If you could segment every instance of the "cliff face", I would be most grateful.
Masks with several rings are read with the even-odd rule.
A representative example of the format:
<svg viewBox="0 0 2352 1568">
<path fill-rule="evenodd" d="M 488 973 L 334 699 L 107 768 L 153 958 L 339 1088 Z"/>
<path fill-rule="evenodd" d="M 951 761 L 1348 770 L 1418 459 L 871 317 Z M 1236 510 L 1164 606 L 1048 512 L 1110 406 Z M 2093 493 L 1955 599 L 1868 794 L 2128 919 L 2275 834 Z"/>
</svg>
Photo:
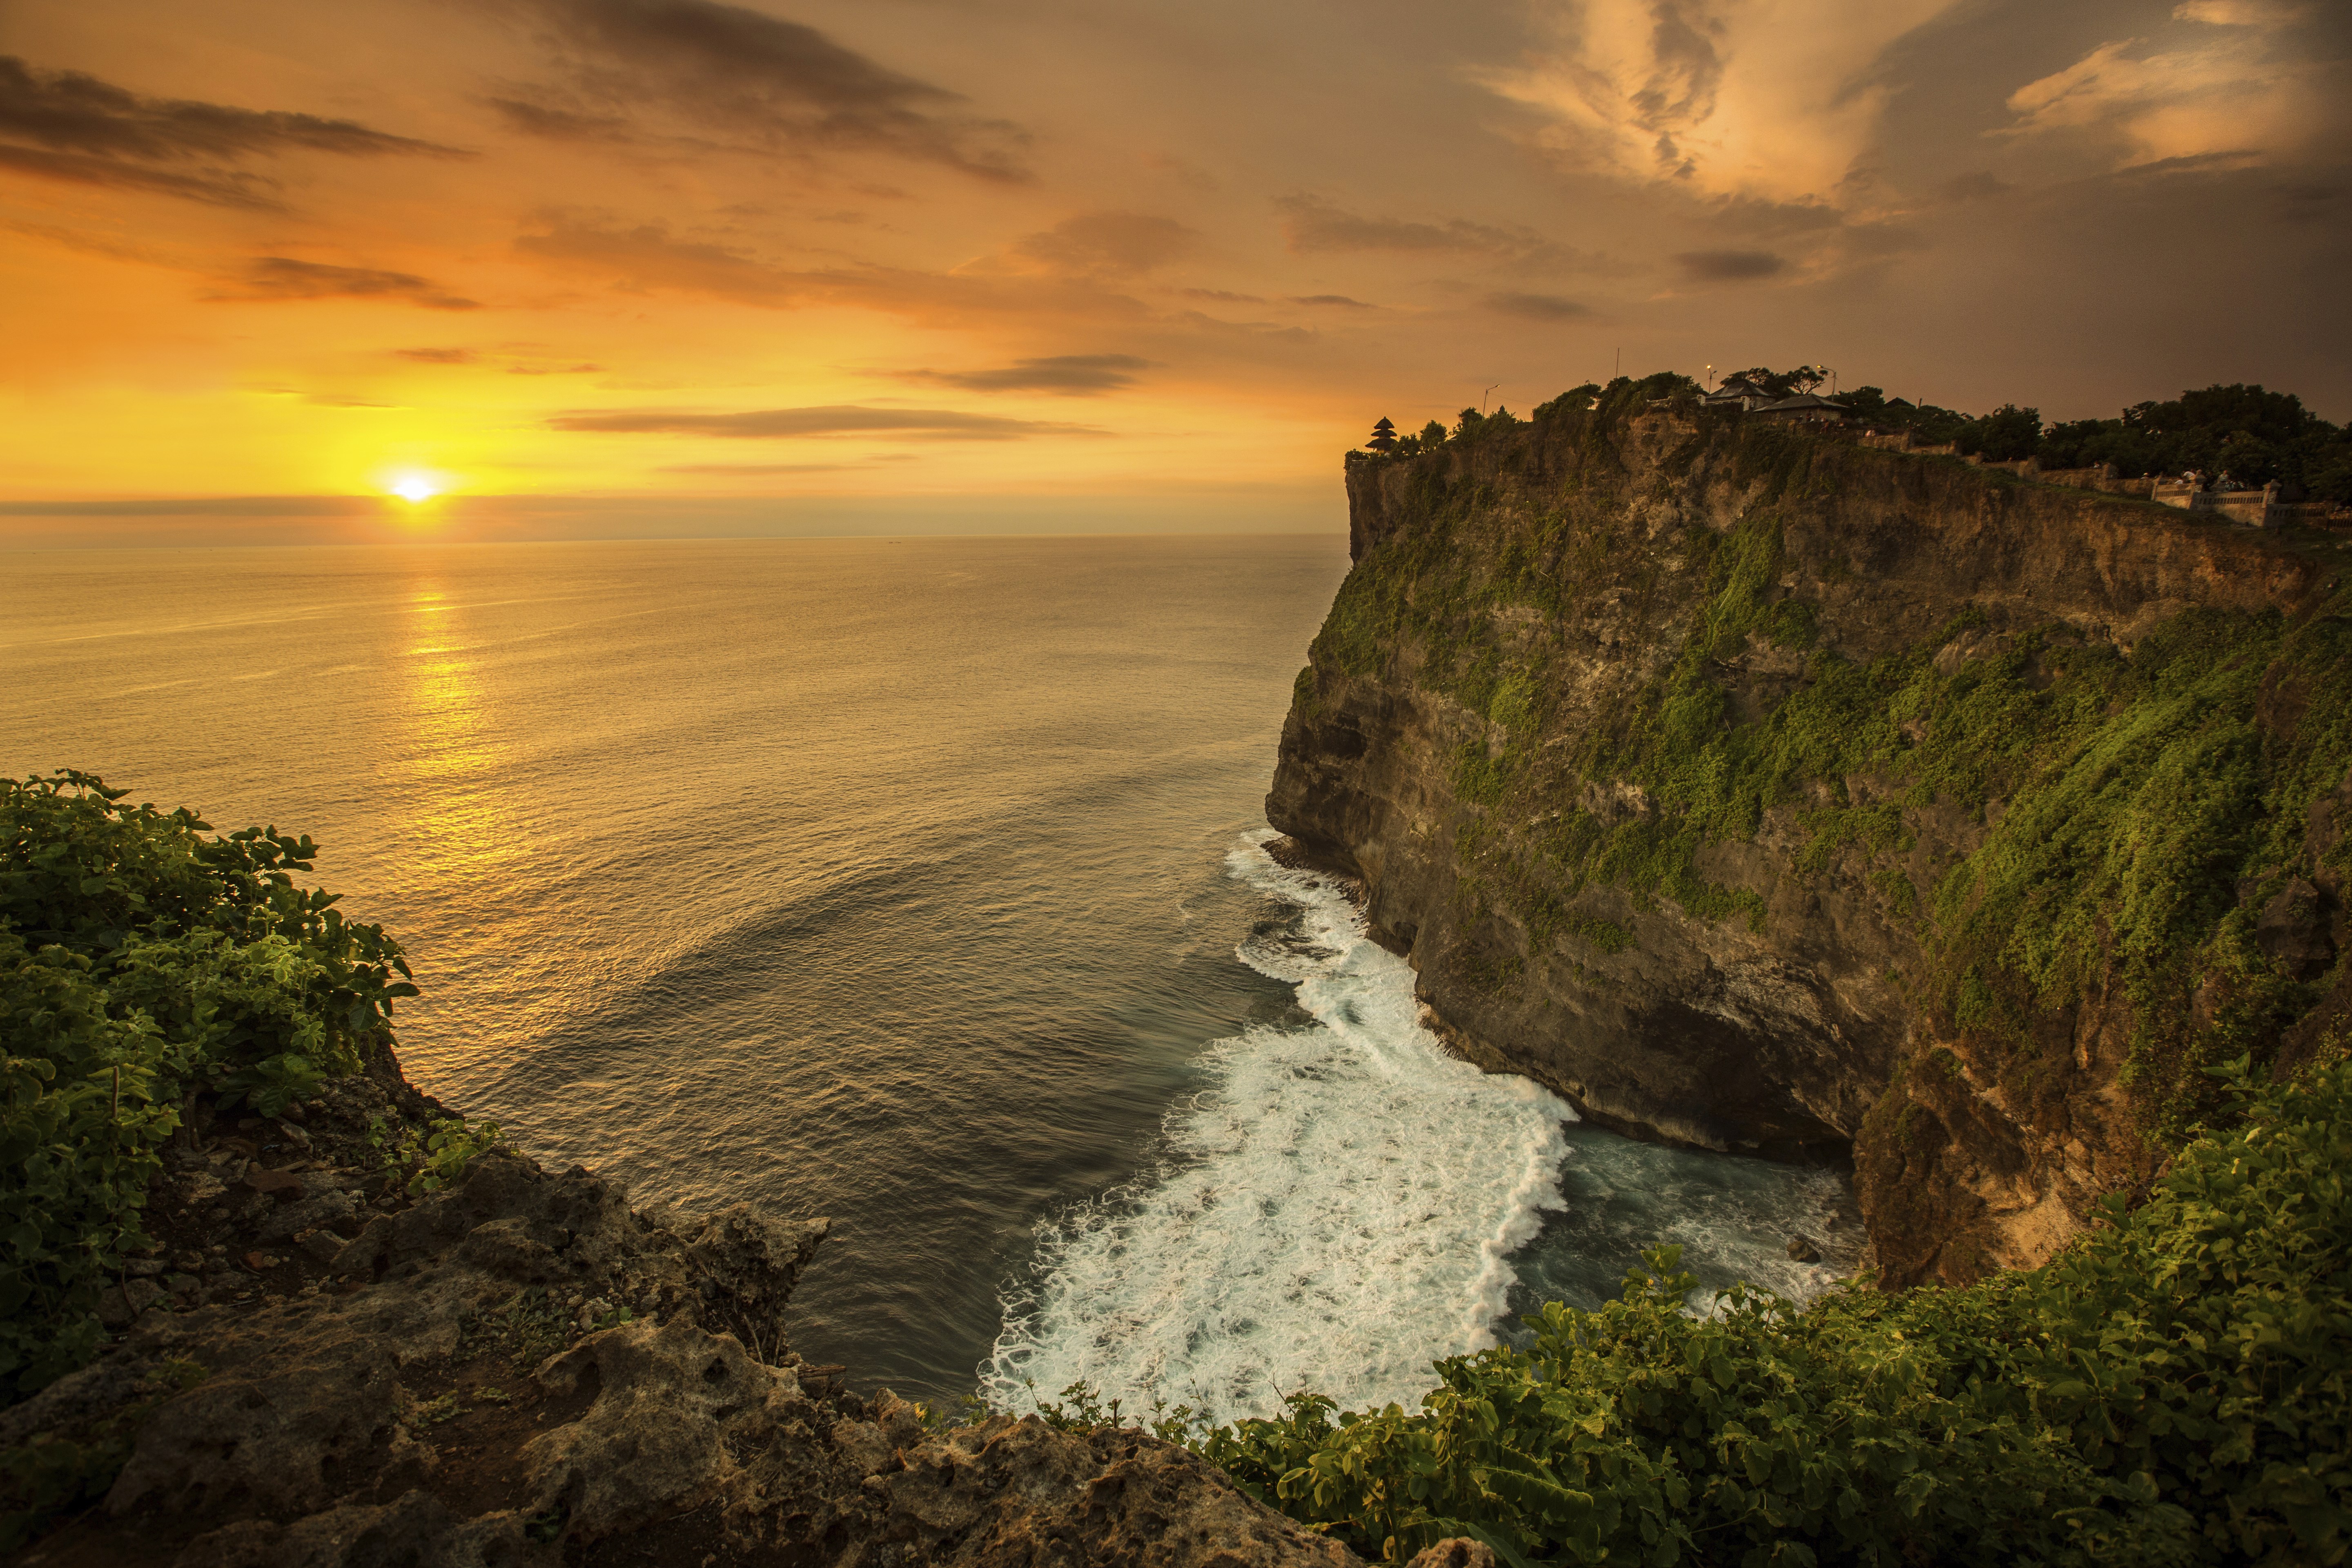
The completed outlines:
<svg viewBox="0 0 2352 1568">
<path fill-rule="evenodd" d="M 2103 1193 L 2137 1187 L 2159 1165 L 2165 1138 L 2204 1110 L 2204 1066 L 2245 1050 L 2307 1052 L 2341 1026 L 2342 819 L 2352 747 L 2352 654 L 2335 542 L 2287 541 L 2138 503 L 2021 482 L 1950 459 L 1874 450 L 1717 416 L 1601 411 L 1490 426 L 1418 458 L 1355 459 L 1348 470 L 1354 566 L 1300 676 L 1267 816 L 1309 856 L 1361 877 L 1375 931 L 1412 958 L 1434 1026 L 1471 1060 L 1542 1080 L 1601 1124 L 1718 1149 L 1851 1157 L 1885 1280 L 1961 1279 L 2047 1257 Z"/>
</svg>

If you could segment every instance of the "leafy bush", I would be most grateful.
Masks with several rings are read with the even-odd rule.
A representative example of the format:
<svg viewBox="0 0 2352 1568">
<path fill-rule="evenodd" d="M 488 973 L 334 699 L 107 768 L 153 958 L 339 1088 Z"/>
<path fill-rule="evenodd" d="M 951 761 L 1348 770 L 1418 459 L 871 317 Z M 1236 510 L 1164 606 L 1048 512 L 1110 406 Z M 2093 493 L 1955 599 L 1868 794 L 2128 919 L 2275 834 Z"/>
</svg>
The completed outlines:
<svg viewBox="0 0 2352 1568">
<path fill-rule="evenodd" d="M 152 1246 L 139 1216 L 185 1095 L 201 1089 L 274 1115 L 388 1042 L 394 999 L 416 994 L 399 947 L 377 927 L 343 921 L 333 895 L 296 887 L 292 873 L 312 869 L 315 844 L 257 827 L 217 837 L 193 812 L 130 805 L 92 774 L 66 772 L 0 784 L 0 1213 L 10 1216 L 0 1250 L 0 1402 L 22 1397 L 86 1361 L 100 1342 L 96 1305 L 126 1253 Z"/>
<path fill-rule="evenodd" d="M 1552 1303 L 1529 1321 L 1533 1343 L 1436 1363 L 1441 1385 L 1419 1409 L 1339 1414 L 1328 1398 L 1296 1394 L 1285 1416 L 1185 1432 L 1185 1413 L 1160 1421 L 1265 1501 L 1370 1555 L 1398 1561 L 1445 1535 L 1482 1536 L 1512 1561 L 1683 1563 L 2341 1563 L 2352 1536 L 2352 1064 L 2315 1069 L 2307 1084 L 2249 1089 L 2241 1062 L 2236 1130 L 2200 1137 L 2137 1213 L 2111 1199 L 2099 1228 L 2041 1270 L 2002 1275 L 1965 1289 L 1921 1288 L 1893 1298 L 1851 1285 L 1802 1311 L 1765 1292 L 1738 1288 L 1694 1317 L 1675 1247 L 1647 1254 L 1622 1300 L 1591 1313 Z"/>
<path fill-rule="evenodd" d="M 372 1122 L 369 1141 L 383 1159 L 386 1169 L 404 1173 L 406 1192 L 413 1196 L 425 1195 L 454 1184 L 478 1155 L 504 1145 L 504 1132 L 494 1121 L 469 1124 L 461 1117 L 435 1117 L 424 1131 L 404 1123 L 389 1130 L 380 1117 Z"/>
</svg>

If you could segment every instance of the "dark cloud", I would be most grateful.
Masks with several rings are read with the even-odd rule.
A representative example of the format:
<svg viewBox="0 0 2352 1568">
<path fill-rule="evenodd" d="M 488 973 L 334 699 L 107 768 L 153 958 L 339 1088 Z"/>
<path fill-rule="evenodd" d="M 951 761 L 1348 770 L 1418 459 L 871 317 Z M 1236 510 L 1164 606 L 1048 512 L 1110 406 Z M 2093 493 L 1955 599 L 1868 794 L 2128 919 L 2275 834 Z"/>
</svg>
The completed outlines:
<svg viewBox="0 0 2352 1568">
<path fill-rule="evenodd" d="M 144 192 L 222 205 L 261 211 L 283 211 L 283 204 L 268 193 L 268 183 L 257 176 L 226 170 L 190 174 L 148 169 L 116 160 L 86 154 L 58 153 L 0 143 L 0 168 L 63 183 Z"/>
<path fill-rule="evenodd" d="M 1368 310 L 1377 308 L 1368 303 L 1344 295 L 1325 293 L 1312 295 L 1286 297 L 1287 302 L 1298 305 L 1317 307 L 1332 307 Z"/>
<path fill-rule="evenodd" d="M 1276 199 L 1287 247 L 1297 254 L 1365 252 L 1455 252 L 1486 257 L 1514 266 L 1539 265 L 1555 270 L 1605 271 L 1616 269 L 1606 258 L 1559 246 L 1529 227 L 1487 225 L 1458 217 L 1437 222 L 1353 214 L 1317 195 L 1295 195 Z"/>
<path fill-rule="evenodd" d="M 253 258 L 228 291 L 205 296 L 213 300 L 297 300 L 343 298 L 399 299 L 430 309 L 457 310 L 477 309 L 478 302 L 451 294 L 423 277 L 396 271 L 310 262 L 284 257 L 264 257 Z"/>
<path fill-rule="evenodd" d="M 632 131 L 627 110 L 653 110 L 673 115 L 770 151 L 873 150 L 948 165 L 992 181 L 1027 178 L 1013 155 L 1024 137 L 1008 123 L 975 120 L 957 110 L 962 96 L 886 68 L 804 25 L 714 0 L 504 0 L 508 9 L 537 21 L 549 43 L 572 68 L 566 87 L 531 98 L 508 96 L 493 101 L 510 124 L 531 133 L 570 139 L 605 139 Z"/>
<path fill-rule="evenodd" d="M 1535 293 L 1498 293 L 1488 296 L 1483 302 L 1487 309 L 1501 314 L 1536 321 L 1561 321 L 1591 317 L 1593 313 L 1591 308 L 1579 302 L 1557 296 Z"/>
<path fill-rule="evenodd" d="M 867 265 L 803 270 L 782 268 L 731 247 L 673 238 L 660 224 L 621 227 L 595 216 L 557 213 L 541 216 L 542 232 L 519 237 L 516 247 L 528 256 L 609 278 L 614 287 L 635 290 L 664 288 L 776 309 L 816 301 L 875 310 L 913 320 L 964 328 L 977 313 L 1048 316 L 1060 327 L 1081 316 L 1121 321 L 1139 320 L 1148 313 L 1138 300 L 1106 286 L 1103 274 L 1071 270 L 1050 276 L 982 272 L 935 272 Z"/>
<path fill-rule="evenodd" d="M 203 158 L 229 158 L 300 149 L 363 156 L 390 154 L 469 155 L 458 150 L 382 132 L 356 122 L 282 111 L 257 111 L 189 100 L 147 99 L 81 73 L 43 71 L 15 56 L 0 56 L 0 135 L 62 150 L 152 162 Z"/>
<path fill-rule="evenodd" d="M 2341 205 L 2347 194 L 2343 189 L 2326 184 L 2308 184 L 2273 186 L 2270 193 L 2275 203 L 2278 216 L 2289 223 L 2308 223 L 2325 220 L 2332 222 L 2341 221 Z"/>
<path fill-rule="evenodd" d="M 579 432 L 689 435 L 737 438 L 792 438 L 866 435 L 920 441 L 1009 440 L 1039 436 L 1105 436 L 1110 432 L 1076 425 L 1008 418 L 949 410 L 871 407 L 838 405 L 720 414 L 693 414 L 664 410 L 582 411 L 556 416 L 548 422 L 552 428 Z"/>
<path fill-rule="evenodd" d="M 1727 196 L 1710 204 L 1710 216 L 1717 230 L 1767 240 L 1790 235 L 1813 234 L 1839 227 L 1848 220 L 1841 208 L 1814 197 L 1783 202 L 1749 196 Z"/>
<path fill-rule="evenodd" d="M 1265 297 L 1223 289 L 1197 287 L 1186 287 L 1172 291 L 1180 297 L 1227 303 L 1251 303 L 1261 304 L 1268 302 Z"/>
<path fill-rule="evenodd" d="M 1708 13 L 1704 0 L 1651 0 L 1650 69 L 1643 82 L 1630 97 L 1633 122 L 1654 138 L 1652 151 L 1660 174 L 1682 180 L 1695 174 L 1696 166 L 1675 142 L 1676 133 L 1704 121 L 1714 111 L 1725 66 L 1715 42 L 1724 32 L 1724 22 Z"/>
<path fill-rule="evenodd" d="M 1774 276 L 1784 270 L 1787 265 L 1783 258 L 1769 252 L 1751 250 L 1715 250 L 1681 253 L 1675 258 L 1687 279 L 1695 281 L 1724 281 L 1750 280 Z"/>
<path fill-rule="evenodd" d="M 609 141 L 628 139 L 632 129 L 629 120 L 618 114 L 578 112 L 539 102 L 499 97 L 487 101 L 512 129 L 534 136 L 561 141 Z"/>
<path fill-rule="evenodd" d="M 1293 195 L 1276 199 L 1275 205 L 1281 213 L 1286 243 L 1293 252 L 1391 250 L 1464 250 L 1496 252 L 1524 249 L 1535 242 L 1532 236 L 1454 218 L 1441 224 L 1350 214 L 1317 196 Z"/>
<path fill-rule="evenodd" d="M 803 290 L 793 274 L 734 249 L 701 242 L 674 239 L 661 225 L 641 225 L 624 228 L 557 213 L 543 219 L 543 232 L 523 235 L 515 241 L 517 250 L 536 258 L 615 273 L 635 287 L 656 285 L 771 307 L 788 303 Z"/>
<path fill-rule="evenodd" d="M 391 350 L 395 356 L 424 363 L 445 364 L 464 364 L 477 363 L 479 357 L 474 350 L 459 347 L 416 347 Z"/>
<path fill-rule="evenodd" d="M 1199 242 L 1197 232 L 1168 217 L 1129 213 L 1108 212 L 1074 216 L 1048 230 L 1027 237 L 1013 247 L 1020 254 L 1066 272 L 1129 275 L 1147 271 L 1189 252 Z"/>
<path fill-rule="evenodd" d="M 1174 320 L 1187 326 L 1233 341 L 1277 342 L 1302 344 L 1314 342 L 1319 335 L 1315 330 L 1276 321 L 1235 321 L 1210 316 L 1199 311 L 1188 310 L 1179 313 Z"/>
<path fill-rule="evenodd" d="M 981 392 L 1031 391 L 1069 395 L 1088 395 L 1123 389 L 1135 384 L 1137 372 L 1155 367 L 1155 362 L 1127 354 L 1110 353 L 1039 357 L 1019 360 L 1012 365 L 971 372 L 940 372 L 928 369 L 903 373 L 898 378 Z"/>
<path fill-rule="evenodd" d="M 460 150 L 379 132 L 357 122 L 292 112 L 254 110 L 192 100 L 149 99 L 79 72 L 44 70 L 11 55 L 0 58 L 0 167 L 58 181 L 141 191 L 218 205 L 266 210 L 280 206 L 262 176 L 221 166 L 254 156 L 306 151 L 360 157 L 390 155 L 469 156 Z"/>
<path fill-rule="evenodd" d="M 1990 199 L 2008 194 L 2014 188 L 1988 171 L 1976 171 L 1953 176 L 1944 181 L 1936 188 L 1935 195 L 1943 201 L 1956 203 Z"/>
</svg>

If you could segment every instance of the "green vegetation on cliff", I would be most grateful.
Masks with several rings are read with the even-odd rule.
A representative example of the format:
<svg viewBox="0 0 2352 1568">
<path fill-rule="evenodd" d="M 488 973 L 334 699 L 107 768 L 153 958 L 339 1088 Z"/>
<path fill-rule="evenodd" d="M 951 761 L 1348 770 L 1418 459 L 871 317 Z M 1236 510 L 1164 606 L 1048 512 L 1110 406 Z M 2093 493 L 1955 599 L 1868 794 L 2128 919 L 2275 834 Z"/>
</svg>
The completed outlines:
<svg viewBox="0 0 2352 1568">
<path fill-rule="evenodd" d="M 1652 1254 L 1621 1299 L 1592 1313 L 1552 1304 L 1529 1321 L 1533 1343 L 1436 1363 L 1441 1385 L 1421 1407 L 1343 1414 L 1313 1394 L 1293 1394 L 1286 1416 L 1188 1432 L 1181 1415 L 1164 1423 L 1255 1495 L 1375 1559 L 1396 1561 L 1444 1536 L 1482 1536 L 1510 1562 L 1696 1563 L 2341 1563 L 2352 1541 L 2352 1065 L 2337 1062 L 2294 1082 L 2255 1089 L 2238 1065 L 2231 1131 L 2197 1136 L 2137 1212 L 2112 1201 L 2098 1229 L 2040 1269 L 1889 1297 L 1851 1286 L 1801 1311 L 1764 1292 L 1734 1289 L 1705 1318 L 1689 1315 L 1675 1248 Z"/>
<path fill-rule="evenodd" d="M 151 1246 L 141 1217 L 164 1143 L 181 1125 L 183 1100 L 201 1089 L 271 1115 L 388 1043 L 394 999 L 416 994 L 399 947 L 376 926 L 344 921 L 331 894 L 298 887 L 292 873 L 311 870 L 316 845 L 259 827 L 215 837 L 193 812 L 131 805 L 89 774 L 0 781 L 0 1405 L 86 1363 L 100 1343 L 98 1302 L 131 1255 Z"/>
<path fill-rule="evenodd" d="M 1764 897 L 1705 874 L 1708 846 L 1754 842 L 1776 808 L 1800 834 L 1788 871 L 1863 879 L 1914 931 L 1925 966 L 1908 981 L 1946 1038 L 1970 1040 L 2007 1091 L 2030 1103 L 2044 1058 L 2066 1050 L 2079 1009 L 2114 995 L 2131 1006 L 2131 1094 L 2151 1135 L 2171 1143 L 2210 1104 L 2205 1066 L 2270 1045 L 2322 999 L 2324 972 L 2257 930 L 2268 907 L 2307 896 L 2312 877 L 2352 871 L 2352 837 L 2308 838 L 2314 804 L 2352 773 L 2352 591 L 2302 616 L 2193 609 L 2122 649 L 2055 625 L 1994 637 L 1973 607 L 1895 651 L 1852 657 L 1824 640 L 1825 595 L 1853 574 L 1842 556 L 1820 560 L 1823 521 L 1850 494 L 1885 489 L 1905 465 L 1949 465 L 1695 412 L 1664 470 L 1723 476 L 1746 502 L 1727 526 L 1637 520 L 1662 498 L 1635 488 L 1614 447 L 1660 389 L 1650 381 L 1610 388 L 1590 412 L 1551 405 L 1511 433 L 1469 425 L 1454 439 L 1487 443 L 1484 458 L 1433 453 L 1387 485 L 1410 521 L 1372 541 L 1339 594 L 1299 684 L 1302 705 L 1321 711 L 1320 678 L 1410 680 L 1444 694 L 1483 726 L 1453 757 L 1454 795 L 1478 814 L 1458 837 L 1465 905 L 1507 913 L 1537 953 L 1567 938 L 1612 953 L 1633 939 L 1593 889 L 1613 889 L 1636 914 L 1667 900 L 1691 919 L 1768 924 Z M 1581 642 L 1595 619 L 1630 612 L 1671 628 L 1672 663 L 1622 686 L 1604 710 L 1555 711 L 1571 672 L 1612 657 Z M 1912 854 L 1920 813 L 1956 809 L 1980 825 L 1971 852 L 1917 870 Z M 2070 503 L 2169 527 L 2179 514 L 2086 494 Z M 2014 487 L 2008 476 L 1963 469 L 1969 488 Z M 1790 530 L 1811 529 L 1813 559 L 1790 558 Z M 1506 957 L 1480 968 L 1501 984 L 1522 972 Z"/>
</svg>

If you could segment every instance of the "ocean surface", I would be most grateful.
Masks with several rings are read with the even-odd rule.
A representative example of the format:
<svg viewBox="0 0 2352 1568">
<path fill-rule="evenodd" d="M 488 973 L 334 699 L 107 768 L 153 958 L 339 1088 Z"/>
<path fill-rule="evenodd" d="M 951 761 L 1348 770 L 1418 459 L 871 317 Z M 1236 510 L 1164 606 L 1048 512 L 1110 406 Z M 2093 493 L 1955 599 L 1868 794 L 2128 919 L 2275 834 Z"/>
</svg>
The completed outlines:
<svg viewBox="0 0 2352 1568">
<path fill-rule="evenodd" d="M 794 1347 L 875 1386 L 952 1405 L 974 1393 L 1015 1406 L 1083 1378 L 1134 1405 L 1156 1394 L 1227 1416 L 1266 1411 L 1304 1385 L 1357 1405 L 1425 1391 L 1429 1357 L 1488 1344 L 1539 1299 L 1599 1303 L 1647 1244 L 1683 1242 L 1702 1279 L 1817 1291 L 1832 1271 L 1787 1260 L 1786 1237 L 1859 1237 L 1838 1175 L 1642 1145 L 1580 1126 L 1541 1089 L 1449 1059 L 1416 1022 L 1407 965 L 1368 942 L 1340 887 L 1267 859 L 1261 806 L 1293 678 L 1348 562 L 1337 537 L 733 542 L 47 552 L 0 556 L 0 765 L 16 774 L 78 766 L 161 805 L 194 805 L 219 829 L 265 823 L 321 842 L 316 879 L 405 942 L 425 994 L 401 1016 L 401 1053 L 412 1079 L 552 1163 L 586 1163 L 688 1210 L 745 1200 L 835 1223 L 792 1308 Z"/>
</svg>

